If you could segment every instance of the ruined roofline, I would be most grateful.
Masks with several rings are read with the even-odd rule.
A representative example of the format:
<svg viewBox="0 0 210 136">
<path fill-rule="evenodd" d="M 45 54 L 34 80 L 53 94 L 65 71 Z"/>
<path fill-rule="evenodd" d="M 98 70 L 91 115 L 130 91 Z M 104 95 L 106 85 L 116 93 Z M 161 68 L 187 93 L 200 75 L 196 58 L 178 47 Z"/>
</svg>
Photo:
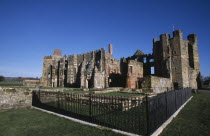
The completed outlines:
<svg viewBox="0 0 210 136">
<path fill-rule="evenodd" d="M 80 54 L 72 54 L 67 56 L 70 57 L 71 57 L 75 55 L 80 56 L 82 56 L 86 54 L 92 54 L 93 52 L 96 53 L 103 50 L 107 53 L 104 48 L 102 48 L 100 49 L 94 50 L 89 52 L 85 52 Z"/>
<path fill-rule="evenodd" d="M 186 40 L 184 39 L 183 38 L 183 34 L 182 30 L 177 30 L 173 31 L 173 37 L 169 36 L 171 35 L 167 33 L 161 34 L 159 37 L 159 41 L 157 37 L 155 38 L 153 38 L 153 43 L 160 41 L 164 39 L 170 40 L 171 39 L 177 38 L 181 39 Z M 190 41 L 195 41 L 193 42 L 197 41 L 197 35 L 195 34 L 190 34 L 187 36 L 187 40 Z"/>
<path fill-rule="evenodd" d="M 145 55 L 139 48 L 134 54 L 133 56 L 140 55 Z"/>
<path fill-rule="evenodd" d="M 71 57 L 75 55 L 79 55 L 80 56 L 88 54 L 92 54 L 93 52 L 96 53 L 100 51 L 104 51 L 105 53 L 109 53 L 109 54 L 113 55 L 111 54 L 112 52 L 111 50 L 111 53 L 110 52 L 110 45 L 112 49 L 112 44 L 108 44 L 108 49 L 109 51 L 108 52 L 103 48 L 95 50 L 89 51 L 90 52 L 86 52 L 79 54 L 74 54 L 68 55 L 64 54 L 63 58 L 64 56 Z M 54 49 L 53 55 L 51 56 L 51 55 L 47 56 L 44 56 L 44 60 L 45 59 L 53 58 L 51 57 L 53 56 L 57 56 L 62 57 L 62 50 L 58 49 Z"/>
<path fill-rule="evenodd" d="M 108 52 L 106 52 L 106 51 L 105 49 L 103 48 L 95 50 L 87 52 L 86 52 L 79 54 L 74 54 L 68 55 L 64 54 L 64 56 L 70 57 L 76 55 L 80 55 L 81 56 L 85 54 L 92 54 L 94 52 L 95 53 L 101 51 L 105 51 L 105 52 L 105 53 L 110 53 Z M 53 55 L 45 56 L 44 57 L 44 58 L 48 58 L 54 56 L 60 56 L 63 57 L 61 55 L 57 54 L 55 54 L 55 50 L 60 50 L 58 49 L 54 49 L 54 54 Z M 60 51 L 62 52 L 61 49 Z"/>
<path fill-rule="evenodd" d="M 50 56 L 43 56 L 44 59 L 52 59 L 52 58 L 51 54 Z"/>
<path fill-rule="evenodd" d="M 108 52 L 103 48 L 95 50 L 89 51 L 90 52 L 86 52 L 79 54 L 72 54 L 67 56 L 69 57 L 73 57 L 74 55 L 81 56 L 88 54 L 92 54 L 93 52 L 96 53 L 101 51 L 105 51 L 104 52 L 112 55 L 113 51 L 112 50 L 112 44 L 108 44 Z M 110 51 L 110 47 L 111 45 L 111 49 Z"/>
</svg>

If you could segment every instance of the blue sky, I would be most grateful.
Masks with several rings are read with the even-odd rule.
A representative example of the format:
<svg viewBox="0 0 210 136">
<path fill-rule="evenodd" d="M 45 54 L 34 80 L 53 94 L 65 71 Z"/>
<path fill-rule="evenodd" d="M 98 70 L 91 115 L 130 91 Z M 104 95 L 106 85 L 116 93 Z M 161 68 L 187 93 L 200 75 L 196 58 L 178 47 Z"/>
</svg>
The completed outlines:
<svg viewBox="0 0 210 136">
<path fill-rule="evenodd" d="M 109 43 L 113 43 L 113 54 L 115 58 L 125 57 L 133 55 L 138 48 L 145 53 L 152 53 L 152 39 L 163 33 L 172 33 L 173 29 L 179 29 L 183 30 L 185 40 L 188 34 L 195 33 L 198 35 L 199 51 L 200 58 L 201 74 L 205 76 L 210 76 L 210 65 L 209 61 L 210 57 L 210 47 L 209 43 L 210 35 L 210 1 L 188 0 L 183 1 L 179 0 L 132 0 L 47 0 L 0 0 L 0 75 L 9 76 L 15 76 L 40 77 L 42 70 L 43 56 L 48 55 L 52 55 L 54 49 L 61 49 L 63 53 L 68 55 L 86 52 L 96 49 L 105 48 L 106 50 Z"/>
</svg>

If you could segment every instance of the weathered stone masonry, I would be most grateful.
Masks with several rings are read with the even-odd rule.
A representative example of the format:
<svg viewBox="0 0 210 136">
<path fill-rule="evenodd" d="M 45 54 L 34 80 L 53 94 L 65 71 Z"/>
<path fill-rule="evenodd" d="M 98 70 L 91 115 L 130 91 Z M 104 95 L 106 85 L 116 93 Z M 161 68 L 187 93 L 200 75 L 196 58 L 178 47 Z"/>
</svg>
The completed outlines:
<svg viewBox="0 0 210 136">
<path fill-rule="evenodd" d="M 61 57 L 61 50 L 55 49 L 53 56 L 46 56 L 44 57 L 42 78 L 41 79 L 42 86 L 62 87 L 95 88 L 120 87 L 134 88 L 138 88 L 142 89 L 147 88 L 151 89 L 156 92 L 160 92 L 167 89 L 176 88 L 181 88 L 192 87 L 193 89 L 197 89 L 197 79 L 200 73 L 198 49 L 197 37 L 194 33 L 188 36 L 187 40 L 183 40 L 182 31 L 178 30 L 173 32 L 173 37 L 171 38 L 169 34 L 164 34 L 160 35 L 160 41 L 156 38 L 153 39 L 153 54 L 145 54 L 141 51 L 137 50 L 133 56 L 125 58 L 121 58 L 120 61 L 113 58 L 113 53 L 111 43 L 108 47 L 109 52 L 106 52 L 102 47 L 102 49 L 82 54 L 72 55 Z"/>
<path fill-rule="evenodd" d="M 31 90 L 28 89 L 30 88 L 16 88 L 4 87 L 0 87 L 0 110 L 6 109 L 21 108 L 27 108 L 31 107 L 32 99 L 32 95 Z"/>
<path fill-rule="evenodd" d="M 66 86 L 70 87 L 91 88 L 105 88 L 111 86 L 114 82 L 114 85 L 116 81 L 117 80 L 111 79 L 116 77 L 112 75 L 115 75 L 120 74 L 120 65 L 119 61 L 113 58 L 112 53 L 112 45 L 109 45 L 109 53 L 104 50 L 103 48 L 99 50 L 94 51 L 76 55 L 74 54 L 67 57 L 67 56 L 62 57 L 61 55 L 57 55 L 55 52 L 58 52 L 57 48 L 54 53 L 54 55 L 52 56 L 45 56 L 44 59 L 43 68 L 43 72 L 41 81 L 43 86 L 62 87 Z"/>
</svg>

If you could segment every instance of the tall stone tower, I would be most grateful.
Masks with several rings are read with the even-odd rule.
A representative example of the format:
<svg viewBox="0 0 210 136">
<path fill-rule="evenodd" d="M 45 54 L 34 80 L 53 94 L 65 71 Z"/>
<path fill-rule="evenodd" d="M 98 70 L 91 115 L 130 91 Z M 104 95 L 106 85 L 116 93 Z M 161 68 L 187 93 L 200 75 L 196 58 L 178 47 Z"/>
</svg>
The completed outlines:
<svg viewBox="0 0 210 136">
<path fill-rule="evenodd" d="M 189 59 L 190 67 L 196 70 L 197 73 L 201 72 L 200 71 L 199 59 L 198 48 L 197 35 L 195 34 L 191 34 L 189 35 L 188 36 L 188 41 L 189 41 L 188 45 Z"/>
<path fill-rule="evenodd" d="M 63 79 L 63 76 L 60 76 L 61 72 L 61 69 L 63 65 L 61 62 L 62 58 L 61 50 L 57 49 L 54 49 L 54 54 L 51 56 L 44 56 L 43 63 L 42 76 L 41 80 L 42 86 L 46 86 L 55 87 L 62 85 L 63 85 L 62 81 L 59 79 Z"/>
<path fill-rule="evenodd" d="M 188 49 L 187 44 L 188 46 L 188 42 L 187 40 L 183 40 L 183 35 L 181 30 L 178 30 L 173 32 L 173 37 L 174 38 L 170 39 L 171 55 L 171 75 L 173 84 L 175 88 L 178 87 L 184 87 L 182 88 L 190 87 L 189 84 L 189 66 L 188 53 Z"/>
<path fill-rule="evenodd" d="M 177 30 L 173 32 L 173 36 L 171 39 L 169 34 L 164 34 L 160 35 L 160 41 L 158 41 L 156 37 L 153 41 L 153 53 L 155 61 L 154 66 L 155 64 L 155 73 L 157 76 L 166 77 L 171 79 L 171 83 L 174 88 L 183 88 L 190 87 L 194 89 L 197 89 L 197 84 L 196 80 L 199 75 L 200 71 L 199 61 L 198 50 L 197 38 L 195 34 L 192 34 L 188 35 L 188 40 L 183 40 L 183 35 L 181 30 Z"/>
<path fill-rule="evenodd" d="M 188 50 L 189 64 L 190 68 L 189 70 L 190 78 L 189 76 L 190 80 L 190 86 L 193 88 L 198 88 L 196 87 L 200 85 L 199 81 L 200 82 L 199 78 L 200 74 L 200 68 L 199 59 L 198 48 L 197 35 L 195 34 L 192 34 L 188 35 Z M 196 81 L 194 80 L 195 78 L 196 80 Z"/>
</svg>

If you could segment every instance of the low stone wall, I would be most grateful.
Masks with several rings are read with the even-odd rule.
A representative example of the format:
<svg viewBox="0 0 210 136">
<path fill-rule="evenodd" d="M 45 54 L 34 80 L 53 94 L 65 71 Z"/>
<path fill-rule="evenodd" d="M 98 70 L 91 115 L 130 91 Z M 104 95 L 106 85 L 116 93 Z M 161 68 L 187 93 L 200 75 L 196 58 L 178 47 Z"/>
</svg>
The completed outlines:
<svg viewBox="0 0 210 136">
<path fill-rule="evenodd" d="M 123 88 L 121 87 L 109 87 L 109 88 L 98 90 L 94 89 L 90 89 L 91 92 L 92 90 L 95 94 L 100 93 L 107 93 L 114 92 L 118 92 Z"/>
<path fill-rule="evenodd" d="M 165 92 L 171 89 L 171 82 L 169 78 L 166 78 L 154 76 L 147 76 L 145 79 L 145 81 L 143 85 L 144 88 L 147 89 L 151 89 L 152 92 L 159 93 Z"/>
<path fill-rule="evenodd" d="M 90 89 L 78 88 L 55 88 L 45 89 L 41 88 L 41 89 L 36 88 L 32 88 L 31 91 L 35 90 L 36 91 L 41 90 L 39 91 L 44 91 L 57 92 L 62 92 L 66 90 L 73 91 L 87 91 Z"/>
<path fill-rule="evenodd" d="M 32 95 L 31 90 L 28 89 L 30 88 L 20 88 L 22 87 L 16 88 L 4 87 L 0 87 L 0 110 L 10 109 L 19 108 L 26 108 L 31 107 L 32 101 Z"/>
<path fill-rule="evenodd" d="M 153 92 L 160 93 L 165 92 L 171 89 L 171 80 L 169 78 L 165 78 L 161 77 L 152 76 L 151 79 L 152 84 Z"/>
<path fill-rule="evenodd" d="M 23 80 L 23 86 L 31 87 L 35 87 L 40 85 L 40 80 Z"/>
</svg>

